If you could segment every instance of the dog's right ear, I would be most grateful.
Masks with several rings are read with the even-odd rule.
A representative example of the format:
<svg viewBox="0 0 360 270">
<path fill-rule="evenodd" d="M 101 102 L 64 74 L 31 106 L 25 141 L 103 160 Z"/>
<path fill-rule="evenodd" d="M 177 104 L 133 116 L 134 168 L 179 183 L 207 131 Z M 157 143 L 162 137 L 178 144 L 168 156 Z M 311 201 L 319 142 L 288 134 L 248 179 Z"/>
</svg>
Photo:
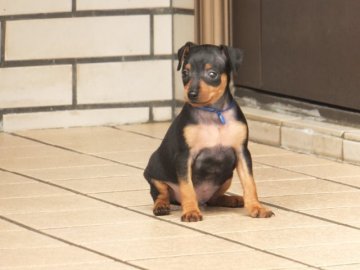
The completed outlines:
<svg viewBox="0 0 360 270">
<path fill-rule="evenodd" d="M 178 63 L 177 70 L 180 70 L 184 61 L 185 57 L 189 52 L 191 47 L 195 46 L 195 44 L 191 42 L 187 42 L 186 44 L 181 47 L 178 51 Z"/>
</svg>

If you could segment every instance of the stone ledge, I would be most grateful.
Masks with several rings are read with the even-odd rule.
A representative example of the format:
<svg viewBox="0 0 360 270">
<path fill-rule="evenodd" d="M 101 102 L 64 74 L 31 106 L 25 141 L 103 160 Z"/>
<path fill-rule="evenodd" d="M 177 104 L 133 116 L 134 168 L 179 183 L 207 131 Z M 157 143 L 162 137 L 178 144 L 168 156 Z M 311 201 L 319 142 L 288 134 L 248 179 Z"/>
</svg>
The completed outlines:
<svg viewBox="0 0 360 270">
<path fill-rule="evenodd" d="M 337 160 L 356 164 L 360 165 L 360 129 L 353 127 L 334 124 L 299 116 L 288 115 L 264 110 L 241 106 L 242 109 L 248 121 L 250 140 L 261 143 L 276 146 L 301 152 L 313 154 Z"/>
</svg>

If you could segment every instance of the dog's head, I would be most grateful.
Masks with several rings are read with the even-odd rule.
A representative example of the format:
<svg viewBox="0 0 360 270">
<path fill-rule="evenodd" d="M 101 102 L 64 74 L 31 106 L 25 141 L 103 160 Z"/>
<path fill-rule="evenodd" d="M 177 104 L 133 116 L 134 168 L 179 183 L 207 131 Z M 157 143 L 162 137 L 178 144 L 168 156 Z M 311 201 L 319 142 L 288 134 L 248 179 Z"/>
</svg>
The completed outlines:
<svg viewBox="0 0 360 270">
<path fill-rule="evenodd" d="M 243 59 L 243 53 L 240 49 L 236 49 L 221 45 L 222 46 L 208 45 L 198 45 L 188 42 L 178 50 L 178 59 L 179 61 L 177 69 L 178 70 L 182 69 L 182 78 L 184 86 L 185 96 L 185 100 L 194 106 L 208 106 L 215 103 L 225 92 L 228 88 L 230 79 L 231 78 L 230 74 L 237 71 Z"/>
</svg>

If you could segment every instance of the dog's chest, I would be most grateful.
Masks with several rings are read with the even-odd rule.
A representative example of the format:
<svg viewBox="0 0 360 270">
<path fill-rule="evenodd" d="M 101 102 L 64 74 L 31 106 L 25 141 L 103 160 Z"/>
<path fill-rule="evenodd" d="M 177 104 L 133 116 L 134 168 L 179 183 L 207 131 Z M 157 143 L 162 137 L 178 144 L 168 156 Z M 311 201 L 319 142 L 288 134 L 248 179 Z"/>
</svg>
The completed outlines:
<svg viewBox="0 0 360 270">
<path fill-rule="evenodd" d="M 219 124 L 218 125 L 212 124 L 204 124 L 190 125 L 184 128 L 184 135 L 186 142 L 191 150 L 196 152 L 204 148 L 210 148 L 221 145 L 221 146 L 230 147 L 237 149 L 243 144 L 246 139 L 247 135 L 247 129 L 246 125 L 238 121 L 232 120 L 223 125 Z"/>
</svg>

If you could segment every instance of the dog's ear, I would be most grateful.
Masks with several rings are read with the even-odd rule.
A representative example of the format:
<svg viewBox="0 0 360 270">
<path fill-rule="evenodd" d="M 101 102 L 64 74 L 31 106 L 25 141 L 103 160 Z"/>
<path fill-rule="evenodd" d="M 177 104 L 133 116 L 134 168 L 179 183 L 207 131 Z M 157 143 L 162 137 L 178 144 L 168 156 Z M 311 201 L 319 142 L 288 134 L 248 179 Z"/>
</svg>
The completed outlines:
<svg viewBox="0 0 360 270">
<path fill-rule="evenodd" d="M 224 54 L 228 60 L 230 65 L 230 67 L 233 72 L 237 72 L 239 68 L 243 61 L 244 54 L 243 50 L 226 46 L 222 45 L 221 44 L 220 49 Z"/>
<path fill-rule="evenodd" d="M 178 63 L 177 70 L 180 70 L 182 66 L 185 56 L 188 54 L 191 47 L 195 46 L 195 44 L 191 42 L 187 42 L 186 44 L 181 47 L 178 51 L 177 56 L 178 54 Z"/>
</svg>

